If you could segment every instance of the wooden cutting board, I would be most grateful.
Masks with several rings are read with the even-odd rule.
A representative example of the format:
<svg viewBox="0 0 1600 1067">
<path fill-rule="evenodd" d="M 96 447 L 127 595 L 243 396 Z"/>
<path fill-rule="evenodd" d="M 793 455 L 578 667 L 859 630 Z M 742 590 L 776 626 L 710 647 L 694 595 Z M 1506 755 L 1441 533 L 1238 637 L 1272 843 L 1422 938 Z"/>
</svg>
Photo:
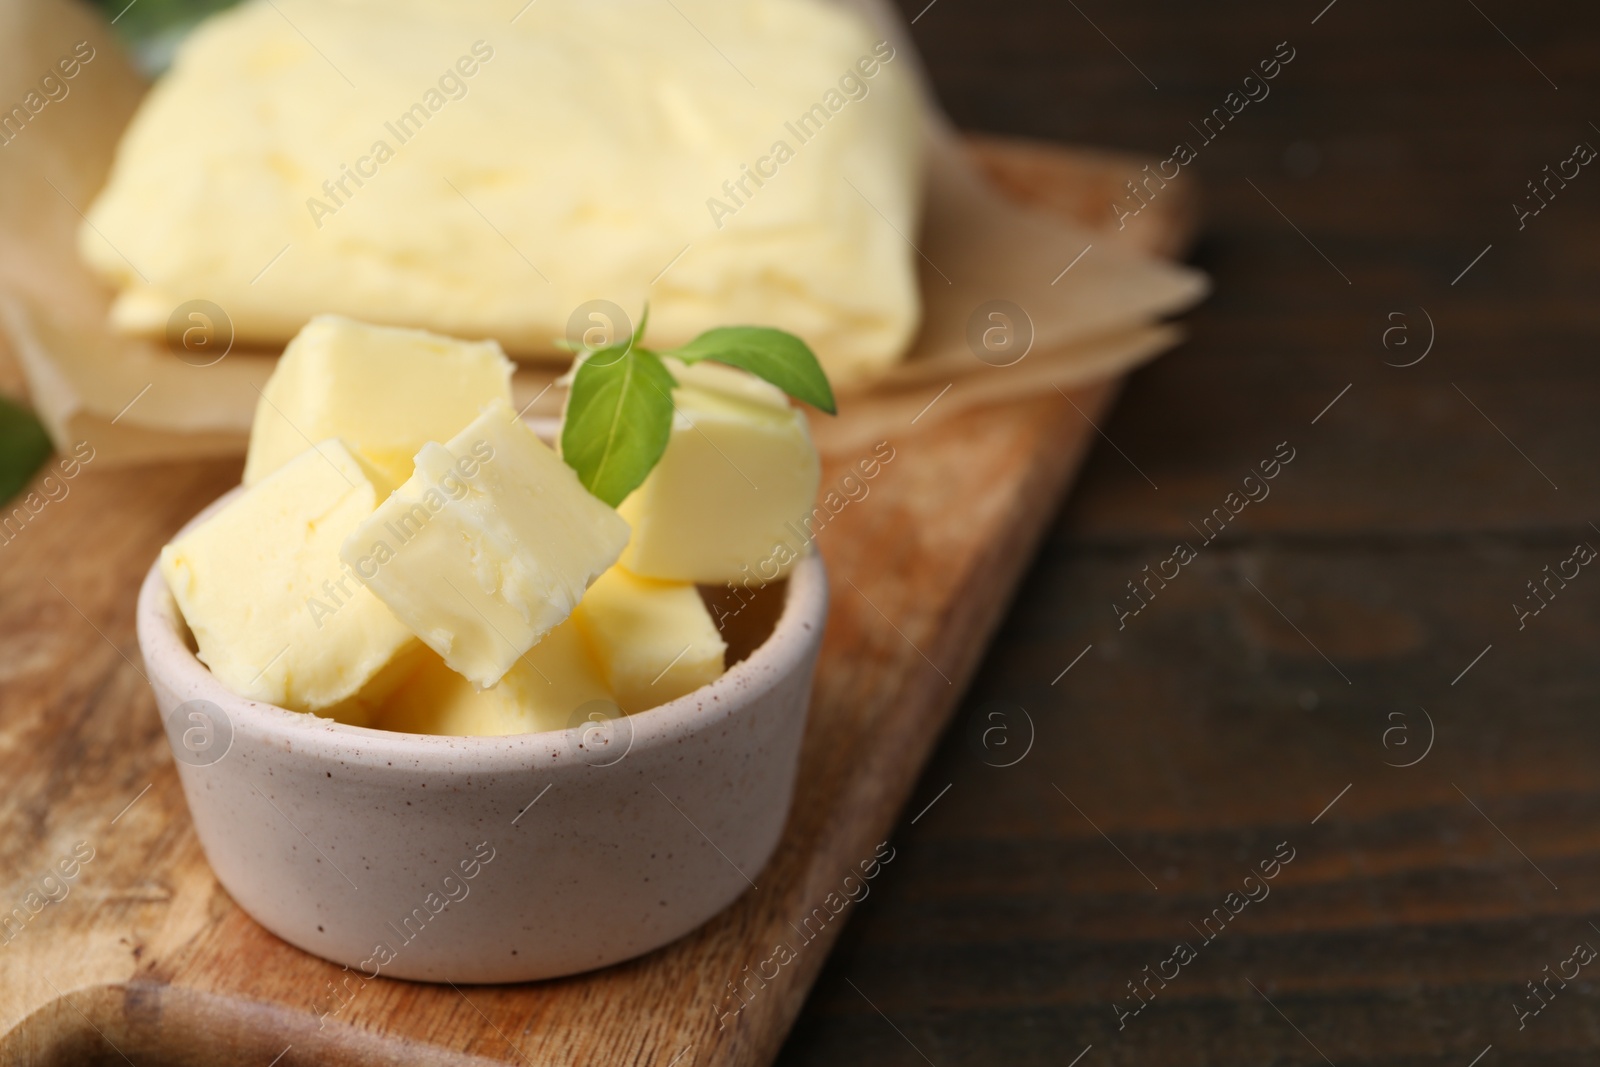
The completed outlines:
<svg viewBox="0 0 1600 1067">
<path fill-rule="evenodd" d="M 1112 384 L 964 411 L 938 422 L 910 419 L 882 434 L 894 456 L 818 536 L 831 576 L 832 605 L 788 828 L 758 886 L 701 929 L 651 956 L 593 974 L 546 983 L 462 988 L 381 979 L 331 995 L 342 970 L 279 941 L 243 914 L 214 880 L 197 844 L 133 636 L 134 592 L 159 547 L 196 511 L 238 481 L 238 461 L 211 461 L 104 473 L 85 468 L 12 543 L 0 545 L 0 859 L 0 923 L 0 961 L 0 1063 L 325 1064 L 470 1063 L 696 1065 L 766 1064 L 774 1057 L 850 911 L 841 882 L 860 862 L 893 856 L 892 829 L 923 764 L 946 725 L 1049 521 L 1057 510 L 1117 389 Z M 1193 235 L 1194 198 L 1180 182 L 1124 232 L 1111 233 L 1109 204 L 1144 160 L 986 139 L 975 146 L 986 171 L 1009 193 L 1161 254 L 1177 254 Z M 872 447 L 825 455 L 824 489 L 834 487 Z M 605 923 L 605 901 L 577 900 L 553 922 Z M 771 979 L 772 959 L 780 941 L 795 951 Z M 343 1005 L 325 1019 L 312 1006 Z M 891 857 L 876 877 L 896 877 Z"/>
</svg>

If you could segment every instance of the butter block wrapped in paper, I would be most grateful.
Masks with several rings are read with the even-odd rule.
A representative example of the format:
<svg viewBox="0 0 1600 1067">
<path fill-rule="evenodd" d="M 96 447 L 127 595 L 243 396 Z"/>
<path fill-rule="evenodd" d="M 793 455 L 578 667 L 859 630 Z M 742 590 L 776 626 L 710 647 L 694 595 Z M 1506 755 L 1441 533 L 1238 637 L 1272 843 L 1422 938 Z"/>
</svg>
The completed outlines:
<svg viewBox="0 0 1600 1067">
<path fill-rule="evenodd" d="M 175 305 L 200 293 L 227 309 L 241 344 L 281 344 L 318 312 L 500 341 L 514 355 L 547 353 L 577 307 L 601 295 L 633 310 L 649 299 L 656 341 L 671 346 L 715 324 L 760 321 L 806 336 L 837 382 L 867 377 L 903 355 L 920 321 L 913 238 L 920 218 L 924 121 L 911 66 L 854 11 L 822 0 L 629 0 L 590 4 L 422 0 L 248 0 L 193 32 L 128 129 L 108 182 L 80 233 L 80 252 L 118 290 L 111 321 L 123 333 L 158 334 Z"/>
</svg>

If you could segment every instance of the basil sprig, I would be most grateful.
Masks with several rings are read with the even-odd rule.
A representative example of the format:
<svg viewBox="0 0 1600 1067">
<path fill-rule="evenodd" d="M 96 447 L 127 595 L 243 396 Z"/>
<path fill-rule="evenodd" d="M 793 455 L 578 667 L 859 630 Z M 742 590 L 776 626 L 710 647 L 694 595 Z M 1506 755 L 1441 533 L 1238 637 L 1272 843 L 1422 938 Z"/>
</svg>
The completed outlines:
<svg viewBox="0 0 1600 1067">
<path fill-rule="evenodd" d="M 638 328 L 626 343 L 579 353 L 561 435 L 562 456 L 591 494 L 614 507 L 642 483 L 661 458 L 670 439 L 674 407 L 670 392 L 678 384 L 661 358 L 666 355 L 687 364 L 709 360 L 744 370 L 773 384 L 792 397 L 835 415 L 836 403 L 828 379 L 814 353 L 800 338 L 779 329 L 747 326 L 721 327 L 706 331 L 682 347 L 658 352 L 640 345 L 648 316 L 647 307 Z"/>
</svg>

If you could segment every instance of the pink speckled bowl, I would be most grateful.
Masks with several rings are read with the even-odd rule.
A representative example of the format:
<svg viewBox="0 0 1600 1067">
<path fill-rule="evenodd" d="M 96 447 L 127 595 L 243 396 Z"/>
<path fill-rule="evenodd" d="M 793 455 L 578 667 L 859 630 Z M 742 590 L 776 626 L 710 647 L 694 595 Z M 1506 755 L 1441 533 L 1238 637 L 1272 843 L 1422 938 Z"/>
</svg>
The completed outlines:
<svg viewBox="0 0 1600 1067">
<path fill-rule="evenodd" d="M 786 819 L 827 603 L 825 568 L 814 554 L 795 565 L 778 622 L 769 639 L 717 681 L 672 702 L 599 728 L 501 737 L 435 737 L 353 727 L 237 697 L 224 688 L 190 650 L 186 625 L 155 566 L 140 589 L 137 634 L 201 845 L 220 882 L 245 911 L 283 940 L 369 976 L 484 983 L 550 978 L 605 966 L 664 946 L 707 920 L 749 887 L 775 847 Z"/>
</svg>

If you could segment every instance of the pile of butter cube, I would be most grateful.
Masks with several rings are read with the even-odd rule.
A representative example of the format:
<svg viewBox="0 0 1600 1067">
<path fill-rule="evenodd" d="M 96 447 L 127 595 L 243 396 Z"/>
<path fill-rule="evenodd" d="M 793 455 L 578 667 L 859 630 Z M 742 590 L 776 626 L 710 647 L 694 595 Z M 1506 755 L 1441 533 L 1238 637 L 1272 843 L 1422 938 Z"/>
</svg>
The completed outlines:
<svg viewBox="0 0 1600 1067">
<path fill-rule="evenodd" d="M 722 676 L 727 645 L 696 586 L 749 585 L 780 578 L 807 549 L 820 466 L 803 416 L 781 391 L 744 372 L 710 363 L 675 366 L 673 434 L 659 464 L 617 510 L 596 498 L 519 416 L 511 401 L 512 365 L 497 345 L 321 315 L 295 336 L 260 396 L 240 492 L 163 549 L 159 567 L 195 640 L 199 658 L 230 691 L 247 698 L 360 726 L 420 734 L 499 735 L 568 729 L 610 704 L 629 714 L 661 705 Z"/>
</svg>

